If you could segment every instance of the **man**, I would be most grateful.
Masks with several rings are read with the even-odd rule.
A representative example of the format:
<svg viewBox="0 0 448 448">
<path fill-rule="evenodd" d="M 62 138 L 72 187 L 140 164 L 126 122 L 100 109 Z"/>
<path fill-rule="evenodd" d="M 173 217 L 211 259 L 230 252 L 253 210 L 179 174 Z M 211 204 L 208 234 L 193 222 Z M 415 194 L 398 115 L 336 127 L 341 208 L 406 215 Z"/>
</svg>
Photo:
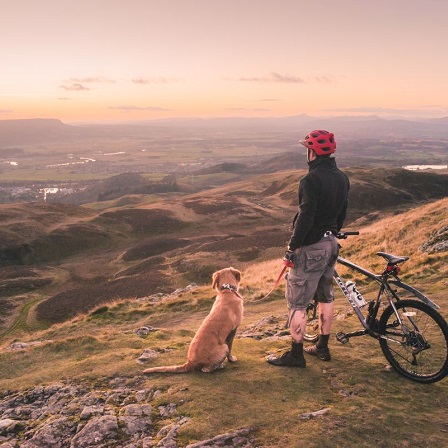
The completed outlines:
<svg viewBox="0 0 448 448">
<path fill-rule="evenodd" d="M 342 227 L 346 215 L 348 195 L 350 186 L 348 178 L 337 166 L 334 158 L 329 156 L 336 151 L 336 144 L 333 133 L 322 130 L 316 130 L 309 133 L 300 143 L 306 147 L 309 170 L 306 176 L 300 180 L 298 193 L 299 209 L 293 224 L 294 228 L 285 258 L 291 257 L 294 263 L 286 277 L 286 297 L 289 311 L 288 324 L 292 339 L 292 349 L 280 356 L 271 355 L 266 359 L 270 364 L 281 366 L 306 367 L 306 361 L 303 354 L 303 338 L 307 321 L 306 308 L 314 296 L 319 304 L 319 338 L 316 344 L 305 348 L 306 353 L 313 355 L 324 361 L 329 361 L 331 357 L 328 344 L 333 316 L 333 277 L 334 267 L 338 254 L 338 244 L 336 236 Z"/>
</svg>

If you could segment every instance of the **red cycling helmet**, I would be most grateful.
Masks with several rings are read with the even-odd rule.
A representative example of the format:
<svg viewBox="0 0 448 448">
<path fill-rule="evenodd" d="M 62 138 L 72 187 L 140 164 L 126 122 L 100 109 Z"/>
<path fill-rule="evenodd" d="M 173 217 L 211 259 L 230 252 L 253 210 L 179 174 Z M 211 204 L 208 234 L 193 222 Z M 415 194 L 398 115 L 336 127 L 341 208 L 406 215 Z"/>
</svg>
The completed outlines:
<svg viewBox="0 0 448 448">
<path fill-rule="evenodd" d="M 306 135 L 305 139 L 300 141 L 300 143 L 309 149 L 311 149 L 319 156 L 328 155 L 334 153 L 336 150 L 336 142 L 334 136 L 334 134 L 324 130 L 315 130 Z"/>
</svg>

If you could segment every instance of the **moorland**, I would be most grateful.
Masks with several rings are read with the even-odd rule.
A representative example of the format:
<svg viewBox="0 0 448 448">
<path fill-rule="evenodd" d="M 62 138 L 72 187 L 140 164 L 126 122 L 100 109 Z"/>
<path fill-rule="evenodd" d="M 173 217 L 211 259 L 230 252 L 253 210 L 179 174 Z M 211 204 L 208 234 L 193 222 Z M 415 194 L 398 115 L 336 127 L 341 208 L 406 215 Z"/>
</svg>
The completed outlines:
<svg viewBox="0 0 448 448">
<path fill-rule="evenodd" d="M 81 384 L 97 394 L 116 392 L 118 379 L 128 388 L 152 390 L 152 424 L 146 429 L 153 445 L 119 431 L 121 440 L 103 446 L 155 446 L 163 439 L 158 430 L 188 418 L 178 429 L 172 446 L 183 446 L 243 427 L 249 431 L 253 446 L 439 446 L 446 437 L 447 380 L 425 386 L 406 381 L 388 368 L 375 340 L 360 340 L 343 347 L 333 340 L 334 361 L 330 364 L 311 363 L 305 371 L 269 368 L 263 356 L 288 346 L 288 337 L 281 328 L 286 314 L 282 282 L 267 301 L 257 301 L 269 290 L 279 272 L 297 202 L 297 182 L 306 172 L 306 160 L 297 147 L 297 131 L 291 128 L 215 127 L 162 126 L 131 132 L 129 127 L 114 129 L 88 129 L 80 138 L 78 129 L 65 129 L 63 123 L 45 123 L 45 133 L 39 126 L 24 140 L 9 130 L 9 141 L 2 147 L 0 224 L 0 384 L 3 400 L 40 386 Z M 402 278 L 425 291 L 441 308 L 442 315 L 447 318 L 447 251 L 431 251 L 431 242 L 437 234 L 446 239 L 448 220 L 448 170 L 409 171 L 401 167 L 408 164 L 447 163 L 447 142 L 443 137 L 407 138 L 389 135 L 381 139 L 364 132 L 355 139 L 343 137 L 338 142 L 338 163 L 348 175 L 352 184 L 346 228 L 360 230 L 361 236 L 342 242 L 344 254 L 374 270 L 382 268 L 376 252 L 381 250 L 412 257 L 404 266 Z M 157 357 L 145 362 L 163 364 L 180 362 L 185 356 L 189 340 L 212 304 L 214 295 L 210 285 L 213 271 L 232 265 L 243 272 L 241 291 L 246 300 L 245 319 L 234 346 L 239 361 L 214 375 L 143 377 L 139 356 L 146 350 L 156 351 Z M 22 415 L 14 417 L 23 422 L 15 431 L 0 433 L 0 443 L 31 439 L 62 414 L 45 415 L 38 421 Z M 357 326 L 338 296 L 335 326 Z M 163 416 L 156 409 L 174 402 L 179 412 Z M 305 420 L 300 415 L 325 408 L 330 414 Z M 135 331 L 140 328 L 151 329 L 143 338 Z M 57 134 L 61 125 L 71 136 Z M 10 348 L 19 343 L 26 347 L 16 350 Z M 41 191 L 51 187 L 58 192 Z"/>
</svg>

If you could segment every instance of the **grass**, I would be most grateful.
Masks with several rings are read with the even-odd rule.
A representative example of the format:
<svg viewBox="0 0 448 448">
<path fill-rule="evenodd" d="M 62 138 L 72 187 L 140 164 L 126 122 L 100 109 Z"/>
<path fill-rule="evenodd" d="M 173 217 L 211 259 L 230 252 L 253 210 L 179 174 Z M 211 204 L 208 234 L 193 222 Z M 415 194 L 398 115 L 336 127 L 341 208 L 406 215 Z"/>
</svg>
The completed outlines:
<svg viewBox="0 0 448 448">
<path fill-rule="evenodd" d="M 177 440 L 179 446 L 213 437 L 218 434 L 249 426 L 259 446 L 266 447 L 413 447 L 443 446 L 447 440 L 446 404 L 448 400 L 448 379 L 429 385 L 423 385 L 406 380 L 389 368 L 376 340 L 366 337 L 351 340 L 349 344 L 341 345 L 331 338 L 332 363 L 324 363 L 309 357 L 306 369 L 276 368 L 265 363 L 265 355 L 289 347 L 289 340 L 256 340 L 238 337 L 234 344 L 234 353 L 239 360 L 216 373 L 209 375 L 196 372 L 184 375 L 155 375 L 144 379 L 145 387 L 163 390 L 158 399 L 160 403 L 175 402 L 181 414 L 191 418 L 189 423 L 182 426 Z M 104 304 L 67 322 L 31 332 L 25 324 L 31 308 L 24 309 L 20 319 L 20 337 L 28 341 L 48 341 L 23 351 L 6 351 L 15 332 L 4 338 L 0 358 L 0 390 L 13 390 L 51 383 L 64 379 L 72 381 L 121 377 L 141 379 L 144 367 L 136 361 L 145 348 L 162 349 L 163 353 L 147 365 L 166 365 L 184 362 L 191 338 L 212 305 L 215 293 L 207 285 L 158 302 L 122 300 Z M 343 241 L 342 255 L 367 268 L 376 271 L 381 269 L 384 261 L 374 253 L 381 250 L 412 257 L 403 266 L 403 279 L 420 288 L 441 306 L 441 313 L 447 319 L 448 301 L 446 294 L 447 252 L 429 255 L 418 250 L 432 232 L 447 224 L 448 198 L 362 228 L 360 236 Z M 267 300 L 259 301 L 271 288 L 282 267 L 279 251 L 272 251 L 270 260 L 245 264 L 241 292 L 246 299 L 244 320 L 239 332 L 267 316 L 278 316 L 281 320 L 286 312 L 283 281 Z M 353 316 L 334 321 L 333 332 L 357 330 L 361 324 Z M 338 294 L 336 302 L 336 315 L 344 316 L 349 307 Z M 150 326 L 156 329 L 145 338 L 138 337 L 133 331 L 142 326 Z M 325 408 L 329 409 L 328 414 L 310 419 L 301 418 L 301 414 L 318 411 Z"/>
<path fill-rule="evenodd" d="M 361 338 L 344 346 L 332 341 L 333 362 L 326 364 L 310 358 L 306 369 L 283 369 L 268 365 L 264 359 L 266 354 L 289 346 L 289 341 L 260 341 L 238 338 L 233 347 L 239 361 L 214 374 L 208 375 L 197 372 L 185 375 L 156 375 L 146 378 L 145 387 L 165 391 L 159 398 L 160 403 L 176 402 L 180 413 L 191 418 L 190 422 L 182 427 L 178 440 L 180 446 L 248 426 L 261 447 L 303 446 L 318 447 L 376 446 L 380 447 L 441 446 L 447 429 L 445 407 L 448 396 L 447 380 L 431 385 L 420 385 L 403 379 L 387 367 L 377 342 L 368 338 Z M 52 341 L 25 351 L 0 354 L 0 389 L 14 389 L 55 382 L 62 379 L 79 380 L 89 378 L 140 377 L 143 367 L 135 362 L 145 347 L 169 349 L 151 364 L 183 363 L 191 336 L 209 309 L 213 299 L 210 288 L 202 287 L 194 294 L 190 292 L 157 305 L 146 303 L 117 302 L 35 335 Z M 282 299 L 247 304 L 244 327 L 266 315 L 284 315 L 285 307 Z M 160 329 L 144 339 L 138 338 L 132 329 L 152 324 Z M 317 411 L 324 408 L 330 409 L 327 415 L 310 419 L 301 419 L 300 414 Z M 123 322 L 123 316 L 139 311 L 134 322 Z M 342 323 L 354 329 L 357 322 L 352 318 Z M 344 304 L 338 303 L 338 311 L 347 308 Z M 335 322 L 335 329 L 341 326 L 341 322 Z"/>
</svg>

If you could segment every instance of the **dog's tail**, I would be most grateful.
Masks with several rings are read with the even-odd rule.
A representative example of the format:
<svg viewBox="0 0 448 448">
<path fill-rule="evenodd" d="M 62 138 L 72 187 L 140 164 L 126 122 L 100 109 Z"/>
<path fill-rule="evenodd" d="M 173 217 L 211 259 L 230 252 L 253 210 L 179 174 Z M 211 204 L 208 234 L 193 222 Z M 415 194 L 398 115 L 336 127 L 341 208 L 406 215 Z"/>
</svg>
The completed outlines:
<svg viewBox="0 0 448 448">
<path fill-rule="evenodd" d="M 159 373 L 186 373 L 194 369 L 190 362 L 186 362 L 185 364 L 181 365 L 166 366 L 162 366 L 145 369 L 143 372 L 144 374 Z"/>
</svg>

